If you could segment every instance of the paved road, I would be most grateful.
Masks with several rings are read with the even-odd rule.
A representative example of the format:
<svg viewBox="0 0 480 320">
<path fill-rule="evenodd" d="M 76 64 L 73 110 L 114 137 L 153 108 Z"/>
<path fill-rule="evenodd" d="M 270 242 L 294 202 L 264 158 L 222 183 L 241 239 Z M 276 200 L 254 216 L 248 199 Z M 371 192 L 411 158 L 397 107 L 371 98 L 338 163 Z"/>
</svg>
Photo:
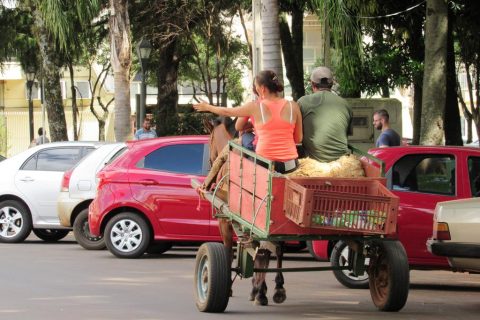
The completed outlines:
<svg viewBox="0 0 480 320">
<path fill-rule="evenodd" d="M 250 279 L 236 281 L 233 288 L 234 293 L 224 314 L 206 314 L 197 312 L 193 299 L 193 274 L 195 249 L 178 247 L 166 254 L 148 256 L 139 260 L 123 260 L 115 258 L 107 251 L 86 251 L 76 244 L 71 236 L 55 244 L 47 244 L 32 236 L 23 244 L 0 244 L 0 319 L 163 319 L 294 319 L 463 319 L 478 319 L 480 314 L 480 275 L 457 274 L 438 271 L 412 271 L 410 296 L 406 306 L 400 313 L 383 313 L 375 310 L 368 290 L 352 290 L 341 287 L 330 272 L 286 273 L 286 286 L 288 298 L 284 304 L 264 307 L 254 306 L 247 299 L 250 287 Z M 305 254 L 289 254 L 285 263 L 288 267 L 311 265 L 318 265 Z M 268 283 L 273 288 L 273 275 L 268 275 Z"/>
</svg>

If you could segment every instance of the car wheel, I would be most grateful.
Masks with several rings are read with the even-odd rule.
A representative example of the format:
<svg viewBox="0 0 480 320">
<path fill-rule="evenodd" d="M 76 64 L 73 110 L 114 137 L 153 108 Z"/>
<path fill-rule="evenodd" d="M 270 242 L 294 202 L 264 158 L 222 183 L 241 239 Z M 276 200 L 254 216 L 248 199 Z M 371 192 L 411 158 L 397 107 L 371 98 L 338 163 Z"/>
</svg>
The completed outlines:
<svg viewBox="0 0 480 320">
<path fill-rule="evenodd" d="M 169 242 L 161 241 L 163 242 L 155 242 L 150 245 L 147 249 L 146 252 L 149 254 L 162 254 L 171 249 L 173 243 Z"/>
<path fill-rule="evenodd" d="M 73 226 L 73 232 L 76 240 L 79 245 L 88 250 L 102 250 L 106 247 L 104 238 L 101 236 L 96 237 L 91 234 L 89 229 L 88 218 L 88 208 L 81 211 L 77 216 L 74 221 Z"/>
<path fill-rule="evenodd" d="M 351 270 L 334 270 L 333 272 L 337 280 L 343 285 L 348 288 L 357 289 L 364 289 L 369 288 L 369 281 L 367 272 L 360 276 L 354 276 Z M 347 244 L 343 241 L 338 241 L 332 251 L 331 258 L 331 265 L 335 267 L 339 266 L 343 267 L 349 265 L 348 259 L 349 255 L 349 248 Z M 365 258 L 365 265 L 368 266 L 369 264 L 369 258 Z"/>
<path fill-rule="evenodd" d="M 13 200 L 7 200 L 0 203 L 0 242 L 9 243 L 16 243 L 24 241 L 29 235 L 32 229 L 32 221 L 30 213 L 27 207 L 21 202 Z"/>
<path fill-rule="evenodd" d="M 151 231 L 146 221 L 142 217 L 137 214 L 129 212 L 125 212 L 117 215 L 108 221 L 104 234 L 106 246 L 111 253 L 120 258 L 137 258 L 143 255 L 149 246 L 151 241 Z"/>
<path fill-rule="evenodd" d="M 60 240 L 66 237 L 70 231 L 71 230 L 59 229 L 33 229 L 33 233 L 39 238 L 47 242 L 55 242 Z"/>
</svg>

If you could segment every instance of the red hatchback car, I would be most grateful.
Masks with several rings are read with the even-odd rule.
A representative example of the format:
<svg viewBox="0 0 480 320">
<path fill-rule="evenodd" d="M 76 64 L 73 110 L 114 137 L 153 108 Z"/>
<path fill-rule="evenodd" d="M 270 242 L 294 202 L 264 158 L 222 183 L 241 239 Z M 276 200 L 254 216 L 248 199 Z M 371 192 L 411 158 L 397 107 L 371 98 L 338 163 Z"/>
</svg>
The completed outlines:
<svg viewBox="0 0 480 320">
<path fill-rule="evenodd" d="M 99 182 L 96 197 L 89 207 L 89 223 L 90 231 L 94 236 L 104 235 L 107 247 L 115 256 L 123 258 L 136 258 L 148 251 L 160 253 L 170 249 L 172 242 L 187 241 L 221 241 L 217 221 L 213 218 L 210 203 L 200 199 L 191 185 L 192 178 L 202 181 L 210 168 L 209 161 L 208 136 L 179 136 L 128 142 L 125 152 L 98 173 Z"/>
<path fill-rule="evenodd" d="M 371 149 L 369 153 L 384 161 L 386 166 L 386 172 L 387 186 L 400 200 L 398 213 L 397 228 L 398 237 L 405 248 L 408 256 L 410 267 L 414 269 L 449 269 L 448 261 L 443 257 L 435 256 L 427 251 L 426 242 L 432 233 L 434 208 L 438 202 L 480 196 L 480 152 L 479 148 L 459 147 L 445 147 L 410 146 L 406 147 L 396 147 Z M 348 248 L 344 242 L 313 241 L 311 249 L 317 258 L 330 259 L 333 265 L 348 265 Z M 334 272 L 335 276 L 343 285 L 353 288 L 368 287 L 368 276 L 355 277 L 347 270 Z"/>
</svg>

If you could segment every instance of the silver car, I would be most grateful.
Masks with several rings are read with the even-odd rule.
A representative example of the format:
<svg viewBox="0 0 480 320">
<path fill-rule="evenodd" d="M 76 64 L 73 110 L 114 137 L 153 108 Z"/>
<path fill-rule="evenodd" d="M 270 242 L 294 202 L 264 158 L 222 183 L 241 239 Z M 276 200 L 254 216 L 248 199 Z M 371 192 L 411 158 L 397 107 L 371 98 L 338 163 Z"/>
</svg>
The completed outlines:
<svg viewBox="0 0 480 320">
<path fill-rule="evenodd" d="M 96 173 L 100 170 L 109 162 L 121 154 L 126 148 L 125 143 L 113 143 L 111 144 L 105 144 L 87 156 L 74 167 L 64 173 L 60 191 L 57 203 L 58 217 L 62 226 L 69 228 L 73 228 L 73 232 L 77 242 L 83 247 L 90 250 L 99 250 L 105 248 L 105 243 L 102 237 L 95 237 L 90 234 L 88 223 L 88 207 L 96 195 L 97 183 Z"/>
</svg>

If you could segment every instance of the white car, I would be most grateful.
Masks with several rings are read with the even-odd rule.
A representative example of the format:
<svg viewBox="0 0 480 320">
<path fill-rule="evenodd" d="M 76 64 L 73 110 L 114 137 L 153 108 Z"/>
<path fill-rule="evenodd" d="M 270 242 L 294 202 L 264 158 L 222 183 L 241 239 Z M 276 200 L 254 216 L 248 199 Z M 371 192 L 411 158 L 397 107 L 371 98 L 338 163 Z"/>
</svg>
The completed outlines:
<svg viewBox="0 0 480 320">
<path fill-rule="evenodd" d="M 95 142 L 56 142 L 36 146 L 0 162 L 0 242 L 17 243 L 27 238 L 32 230 L 40 238 L 46 241 L 56 241 L 65 237 L 70 230 L 62 227 L 59 221 L 57 211 L 57 200 L 63 173 L 74 166 L 86 155 L 99 147 L 103 143 Z"/>
<path fill-rule="evenodd" d="M 480 273 L 480 197 L 452 201 L 440 202 L 436 206 L 434 218 L 433 234 L 432 238 L 427 241 L 427 248 L 433 254 L 446 257 L 450 265 L 456 271 Z"/>
<path fill-rule="evenodd" d="M 90 234 L 88 223 L 88 207 L 96 195 L 97 183 L 96 173 L 125 150 L 127 146 L 123 143 L 114 143 L 112 144 L 105 144 L 87 156 L 74 167 L 64 173 L 57 204 L 58 208 L 58 215 L 61 225 L 65 227 L 72 228 L 75 237 L 78 243 L 83 247 L 90 250 L 99 250 L 105 248 L 105 243 L 103 237 L 95 237 Z"/>
</svg>

